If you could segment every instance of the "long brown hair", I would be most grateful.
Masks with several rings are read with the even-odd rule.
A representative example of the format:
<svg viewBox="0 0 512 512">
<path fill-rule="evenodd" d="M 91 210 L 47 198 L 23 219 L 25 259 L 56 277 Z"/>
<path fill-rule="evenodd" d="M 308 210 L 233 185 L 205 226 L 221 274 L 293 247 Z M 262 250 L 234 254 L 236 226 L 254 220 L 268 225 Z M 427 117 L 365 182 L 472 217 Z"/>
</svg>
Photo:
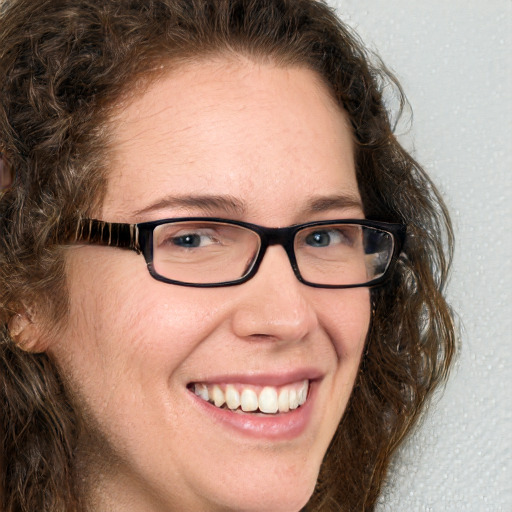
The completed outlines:
<svg viewBox="0 0 512 512">
<path fill-rule="evenodd" d="M 65 320 L 67 300 L 62 251 L 52 241 L 60 223 L 70 223 L 100 206 L 108 173 L 109 121 L 113 112 L 154 78 L 165 65 L 226 53 L 267 60 L 283 66 L 305 66 L 318 72 L 350 117 L 356 143 L 357 176 L 367 218 L 407 224 L 409 233 L 396 271 L 388 284 L 372 290 L 372 322 L 357 381 L 346 411 L 325 458 L 308 511 L 364 511 L 374 507 L 393 453 L 416 423 L 430 394 L 447 375 L 456 347 L 451 311 L 443 298 L 453 241 L 449 217 L 437 190 L 419 165 L 398 143 L 383 98 L 383 89 L 392 90 L 402 106 L 405 99 L 397 82 L 323 2 L 311 0 L 107 0 L 4 0 L 0 7 L 0 147 L 5 175 L 13 175 L 12 186 L 0 193 L 0 505 L 5 512 L 34 511 L 49 512 L 82 510 L 79 472 L 76 468 L 77 419 L 54 365 L 45 354 L 24 352 L 9 335 L 8 322 L 19 312 L 37 308 L 52 324 Z"/>
</svg>

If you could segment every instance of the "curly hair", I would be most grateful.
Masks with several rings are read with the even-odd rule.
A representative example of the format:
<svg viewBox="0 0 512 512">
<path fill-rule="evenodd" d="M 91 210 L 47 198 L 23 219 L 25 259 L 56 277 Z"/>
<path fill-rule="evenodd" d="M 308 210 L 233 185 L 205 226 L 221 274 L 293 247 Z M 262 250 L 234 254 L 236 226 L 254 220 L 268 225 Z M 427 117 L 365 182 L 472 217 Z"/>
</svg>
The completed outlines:
<svg viewBox="0 0 512 512">
<path fill-rule="evenodd" d="M 453 246 L 453 236 L 448 213 L 434 185 L 416 161 L 400 146 L 393 132 L 393 123 L 384 101 L 384 89 L 393 89 L 403 108 L 405 100 L 398 82 L 321 0 L 76 0 L 4 0 L 0 7 L 0 149 L 4 182 L 13 181 L 0 195 L 0 508 L 5 512 L 33 511 L 50 512 L 87 510 L 81 499 L 80 476 L 75 455 L 78 434 L 77 419 L 55 366 L 46 354 L 22 350 L 9 334 L 9 323 L 17 313 L 35 308 L 53 325 L 66 318 L 67 302 L 63 250 L 52 241 L 60 223 L 73 223 L 101 205 L 109 168 L 109 122 L 117 108 L 151 82 L 166 65 L 225 53 L 272 61 L 281 66 L 303 66 L 318 72 L 349 116 L 354 134 L 357 179 L 367 218 L 407 224 L 407 238 L 396 270 L 388 284 L 371 290 L 372 320 L 357 380 L 348 405 L 322 465 L 318 482 L 307 511 L 368 511 L 374 508 L 393 453 L 416 423 L 434 389 L 446 378 L 455 353 L 456 335 L 451 312 L 443 297 Z"/>
</svg>

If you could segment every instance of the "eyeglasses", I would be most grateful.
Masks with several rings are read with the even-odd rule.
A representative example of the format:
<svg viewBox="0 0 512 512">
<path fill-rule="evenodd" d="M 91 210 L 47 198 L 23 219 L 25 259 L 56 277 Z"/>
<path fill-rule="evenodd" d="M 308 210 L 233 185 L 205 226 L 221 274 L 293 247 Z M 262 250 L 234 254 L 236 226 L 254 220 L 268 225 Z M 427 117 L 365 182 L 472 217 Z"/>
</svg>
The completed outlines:
<svg viewBox="0 0 512 512">
<path fill-rule="evenodd" d="M 269 228 L 238 221 L 206 217 L 191 217 L 160 220 L 135 224 L 110 223 L 91 219 L 84 219 L 80 221 L 75 232 L 64 236 L 67 242 L 81 242 L 130 249 L 143 254 L 150 273 L 157 280 L 177 285 L 199 287 L 217 287 L 241 284 L 254 277 L 269 246 L 280 245 L 285 249 L 295 275 L 299 281 L 309 286 L 324 288 L 372 287 L 383 283 L 389 276 L 403 244 L 406 229 L 404 225 L 365 220 L 333 220 L 313 222 L 281 228 Z"/>
</svg>

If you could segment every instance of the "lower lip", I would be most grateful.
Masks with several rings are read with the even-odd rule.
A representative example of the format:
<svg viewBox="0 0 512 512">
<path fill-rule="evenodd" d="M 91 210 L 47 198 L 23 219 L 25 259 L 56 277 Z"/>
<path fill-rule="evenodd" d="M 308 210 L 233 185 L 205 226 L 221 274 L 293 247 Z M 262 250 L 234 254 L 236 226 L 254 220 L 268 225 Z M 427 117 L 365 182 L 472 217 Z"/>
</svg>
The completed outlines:
<svg viewBox="0 0 512 512">
<path fill-rule="evenodd" d="M 202 411 L 209 415 L 214 421 L 248 436 L 258 438 L 264 438 L 274 440 L 289 440 L 300 436 L 306 429 L 310 421 L 317 387 L 315 382 L 310 382 L 310 386 L 307 400 L 303 405 L 294 410 L 289 412 L 269 415 L 249 413 L 245 414 L 243 413 L 233 412 L 228 409 L 219 408 L 197 396 L 192 391 L 190 394 Z"/>
</svg>

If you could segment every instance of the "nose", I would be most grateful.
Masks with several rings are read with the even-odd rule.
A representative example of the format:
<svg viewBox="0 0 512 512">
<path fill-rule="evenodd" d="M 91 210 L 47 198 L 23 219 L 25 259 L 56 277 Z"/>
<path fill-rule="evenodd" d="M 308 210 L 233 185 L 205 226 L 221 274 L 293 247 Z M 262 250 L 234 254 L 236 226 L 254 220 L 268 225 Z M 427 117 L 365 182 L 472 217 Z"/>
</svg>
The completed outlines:
<svg viewBox="0 0 512 512">
<path fill-rule="evenodd" d="M 318 319 L 314 306 L 309 297 L 316 289 L 308 287 L 298 281 L 294 273 L 287 255 L 282 246 L 276 245 L 268 248 L 256 275 L 252 279 L 237 287 L 241 295 L 232 318 L 232 328 L 236 335 L 243 338 L 269 338 L 279 341 L 298 341 L 304 338 L 318 326 Z"/>
</svg>

